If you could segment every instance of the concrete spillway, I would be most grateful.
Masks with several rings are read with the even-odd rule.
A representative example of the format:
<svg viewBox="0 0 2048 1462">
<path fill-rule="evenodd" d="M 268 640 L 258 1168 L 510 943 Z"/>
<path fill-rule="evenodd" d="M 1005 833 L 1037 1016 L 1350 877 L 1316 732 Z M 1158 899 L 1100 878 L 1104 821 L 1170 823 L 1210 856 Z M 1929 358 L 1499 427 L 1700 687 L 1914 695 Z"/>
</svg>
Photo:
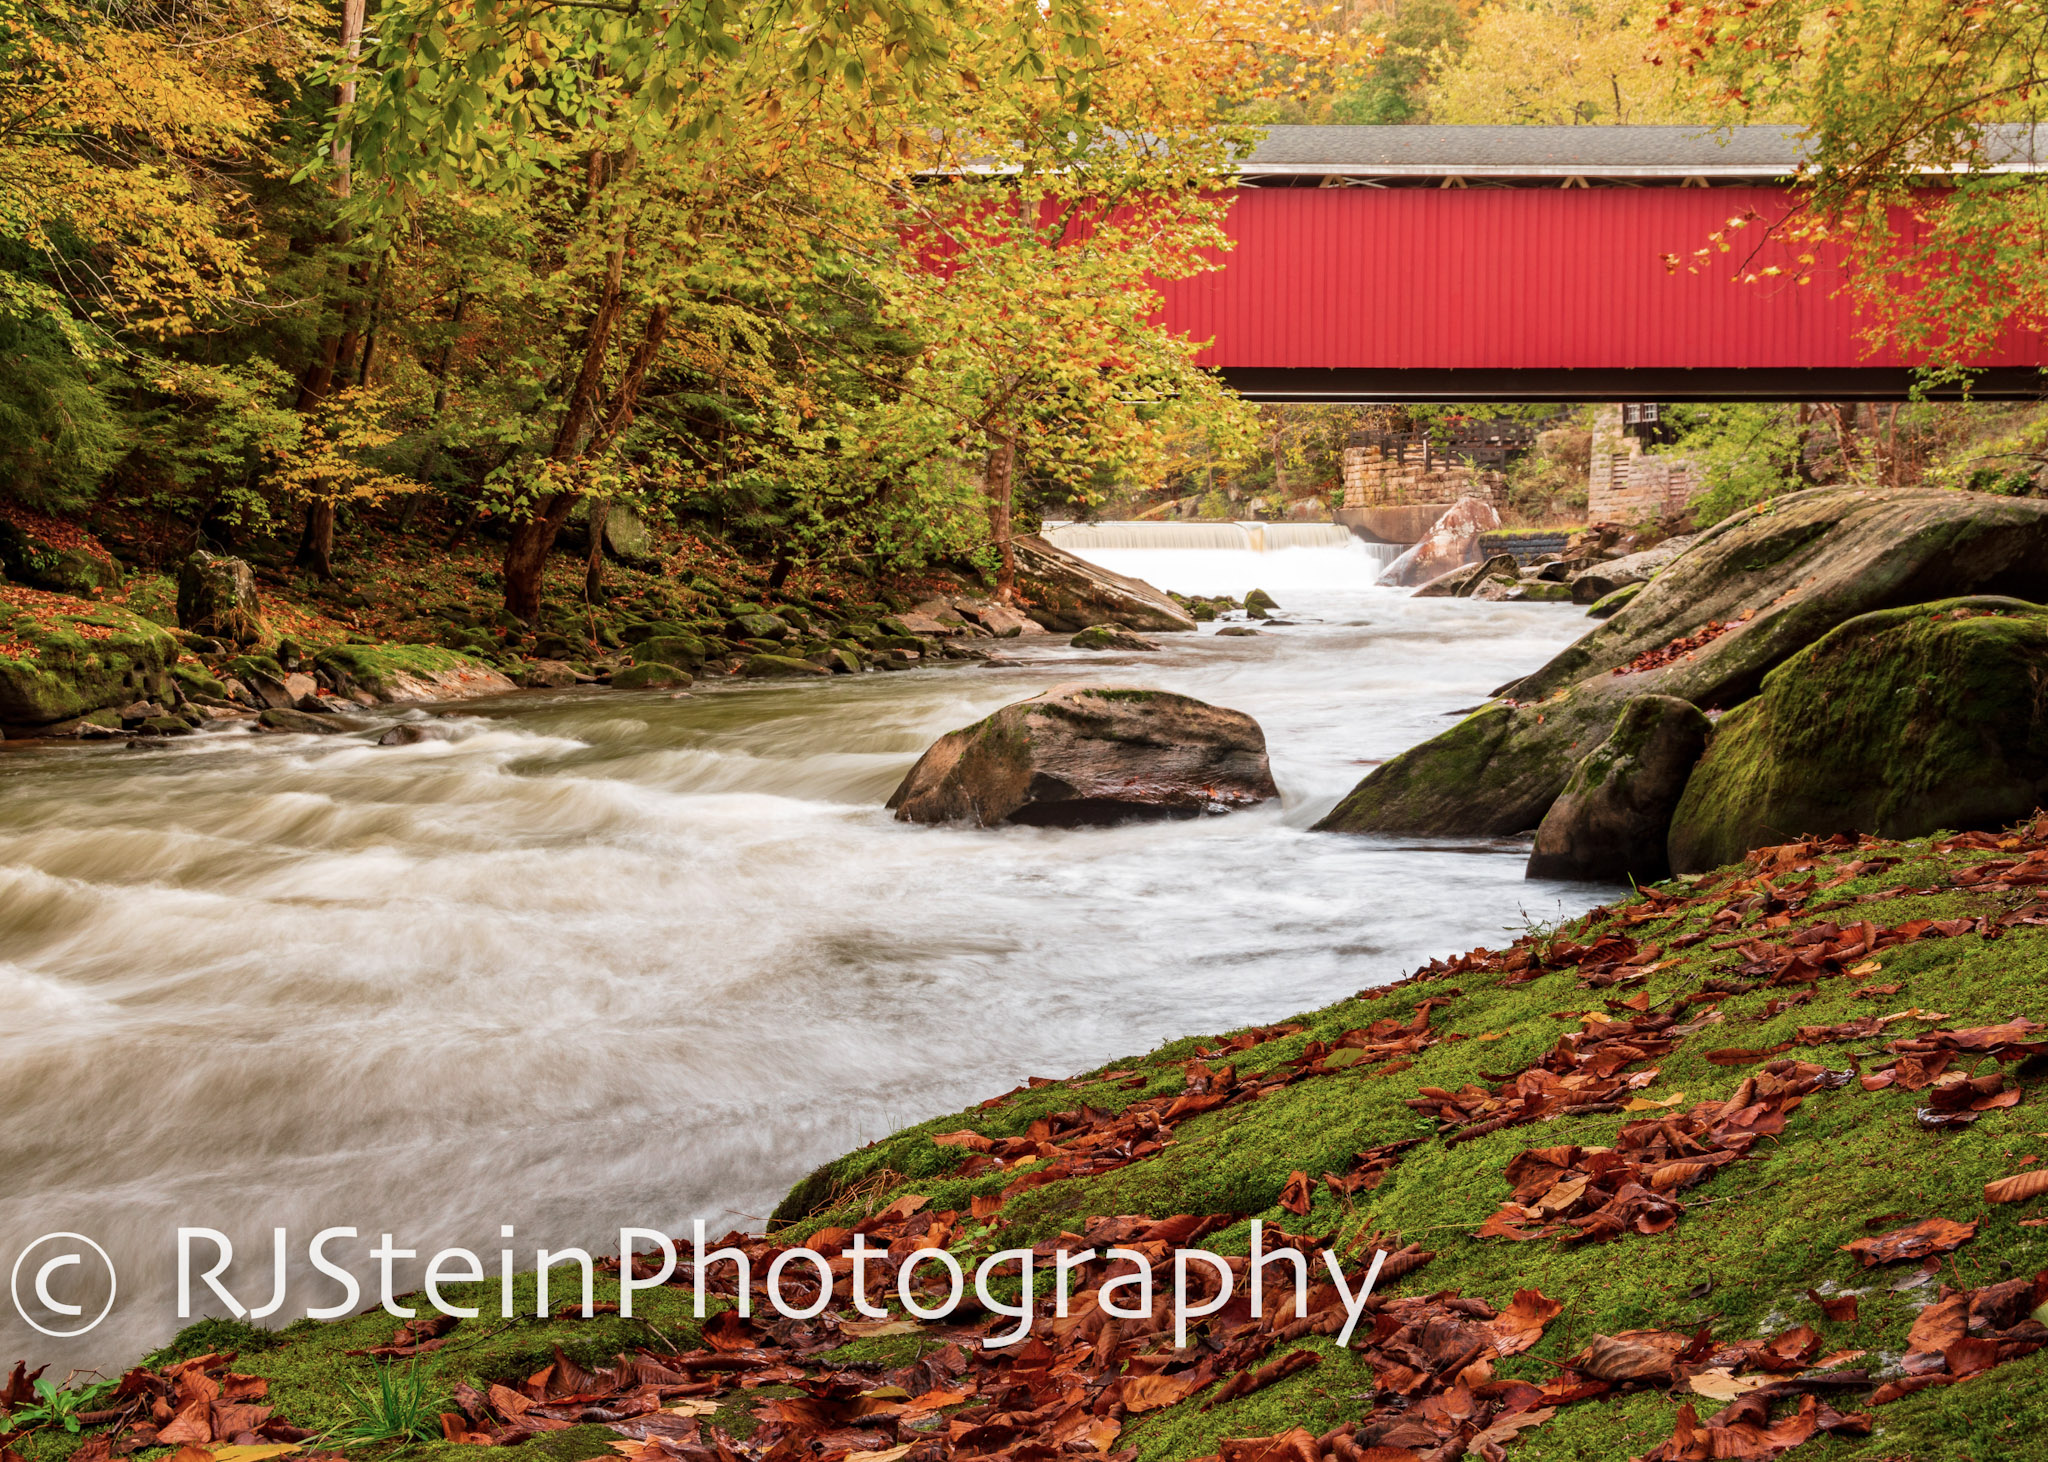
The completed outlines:
<svg viewBox="0 0 2048 1462">
<path fill-rule="evenodd" d="M 1193 522 L 1113 521 L 1084 523 L 1074 522 L 1047 524 L 1041 534 L 1048 542 L 1074 553 L 1092 550 L 1224 550 L 1259 553 L 1289 549 L 1349 547 L 1356 540 L 1347 528 L 1333 523 Z"/>
</svg>

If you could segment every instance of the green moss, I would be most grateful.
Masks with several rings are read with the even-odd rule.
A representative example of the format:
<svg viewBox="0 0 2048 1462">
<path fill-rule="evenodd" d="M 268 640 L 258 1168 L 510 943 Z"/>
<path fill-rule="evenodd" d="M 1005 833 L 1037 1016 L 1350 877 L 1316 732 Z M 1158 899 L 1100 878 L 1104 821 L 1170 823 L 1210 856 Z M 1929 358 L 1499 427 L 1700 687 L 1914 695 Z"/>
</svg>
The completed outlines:
<svg viewBox="0 0 2048 1462">
<path fill-rule="evenodd" d="M 0 603 L 0 724 L 31 727 L 79 716 L 101 709 L 167 693 L 169 668 L 180 656 L 178 645 L 160 626 L 118 606 L 52 597 L 30 608 Z"/>
<path fill-rule="evenodd" d="M 1846 622 L 1772 672 L 1758 697 L 1724 717 L 1676 812 L 1672 833 L 1674 867 L 1700 869 L 1737 856 L 1749 846 L 1792 833 L 1866 832 L 1908 838 L 1942 827 L 1997 827 L 2031 811 L 2048 791 L 2048 610 L 2008 598 L 1967 598 L 1870 613 Z"/>
<path fill-rule="evenodd" d="M 371 692 L 383 695 L 400 675 L 421 678 L 454 671 L 483 668 L 482 662 L 474 656 L 439 646 L 419 644 L 362 644 L 348 643 L 323 649 L 317 658 L 342 670 Z"/>
<path fill-rule="evenodd" d="M 1437 1140 L 1412 1150 L 1376 1190 L 1345 1202 L 1317 1184 L 1310 1213 L 1300 1219 L 1274 1206 L 1290 1172 L 1343 1172 L 1354 1151 L 1434 1130 L 1404 1103 L 1423 1085 L 1452 1089 L 1530 1064 L 1576 1024 L 1552 1016 L 1601 1008 L 1602 997 L 1565 971 L 1515 986 L 1483 973 L 1397 988 L 1378 1001 L 1351 1000 L 1296 1018 L 1308 1028 L 1232 1057 L 1240 1071 L 1269 1071 L 1319 1040 L 1381 1017 L 1407 1017 L 1424 997 L 1463 991 L 1432 1019 L 1449 1036 L 1392 1077 L 1345 1070 L 1182 1122 L 1161 1156 L 1093 1177 L 1060 1181 L 1017 1195 L 1001 1211 L 1005 1227 L 974 1242 L 988 1247 L 1039 1242 L 1101 1213 L 1232 1212 L 1241 1221 L 1203 1242 L 1219 1252 L 1244 1252 L 1253 1215 L 1345 1244 L 1373 1231 L 1435 1249 L 1434 1260 L 1390 1292 L 1464 1291 L 1504 1306 L 1518 1287 L 1534 1287 L 1567 1305 L 1534 1351 L 1499 1364 L 1498 1374 L 1540 1381 L 1595 1333 L 1705 1325 L 1725 1341 L 1814 1324 L 1826 1347 L 1895 1355 L 1929 1290 L 1891 1291 L 1902 1270 L 1864 1271 L 1840 1246 L 1870 1232 L 1866 1220 L 1941 1215 L 1982 1220 L 1979 1237 L 1952 1257 L 1944 1281 L 1972 1286 L 2048 1267 L 2048 1232 L 2020 1225 L 2043 1205 L 1985 1206 L 1981 1187 L 2042 1147 L 2031 1073 L 2028 1102 L 1946 1135 L 1919 1126 L 1916 1093 L 1849 1086 L 1807 1098 L 1782 1135 L 1683 1195 L 1684 1217 L 1669 1232 L 1598 1245 L 1478 1240 L 1471 1235 L 1507 1196 L 1506 1162 L 1530 1145 L 1611 1143 L 1629 1114 L 1561 1118 L 1447 1147 Z M 1715 1065 L 1706 1053 L 1722 1046 L 1768 1046 L 1810 1027 L 1916 1006 L 1940 1008 L 1959 1026 L 2040 1013 L 2039 972 L 2048 966 L 2048 931 L 2018 928 L 2002 937 L 1924 940 L 1881 953 L 1882 979 L 1904 987 L 1883 999 L 1860 996 L 1861 978 L 1823 980 L 1809 1002 L 1768 1013 L 1794 991 L 1762 989 L 1720 1001 L 1721 1022 L 1661 1058 L 1648 1098 L 1724 1099 L 1752 1068 Z M 845 1223 L 913 1190 L 945 1209 L 1004 1186 L 1015 1173 L 955 1180 L 959 1150 L 933 1146 L 931 1135 L 963 1127 L 1009 1136 L 1048 1112 L 1087 1103 L 1102 1108 L 1178 1089 L 1191 1039 L 1115 1066 L 1151 1077 L 1141 1090 L 1078 1079 L 924 1123 L 827 1166 L 804 1191 L 856 1195 L 789 1230 L 792 1241 L 816 1225 Z M 2036 1356 L 1959 1387 L 1923 1393 L 1878 1410 L 1878 1436 L 1809 1443 L 1802 1457 L 1945 1459 L 2003 1457 L 2048 1419 L 2048 1356 Z M 1369 1379 L 1360 1363 L 1318 1339 L 1323 1362 L 1269 1389 L 1204 1412 L 1202 1397 L 1134 1422 L 1126 1437 L 1148 1462 L 1214 1453 L 1218 1439 L 1325 1427 L 1358 1416 Z M 1517 1456 L 1608 1462 L 1640 1455 L 1668 1436 L 1676 1398 L 1641 1394 L 1569 1407 L 1519 1445 Z M 1824 894 L 1828 909 L 1867 893 L 1944 884 L 1959 856 L 1931 852 L 1925 840 L 1899 846 L 1900 865 L 1851 879 Z M 1718 938 L 1688 946 L 1640 987 L 1657 1009 L 1726 965 Z M 1867 915 L 1885 924 L 2002 909 L 1997 896 L 1956 891 L 1887 899 Z M 1856 1325 L 1829 1323 L 1805 1292 L 1829 1284 L 1863 1291 Z M 1645 944 L 1708 926 L 1710 902 L 1629 930 Z M 1877 1042 L 1792 1052 L 1839 1067 Z M 1584 941 L 1607 917 L 1599 911 L 1558 933 Z M 1814 875 L 1825 884 L 1844 861 L 1870 849 L 1821 861 Z"/>
</svg>

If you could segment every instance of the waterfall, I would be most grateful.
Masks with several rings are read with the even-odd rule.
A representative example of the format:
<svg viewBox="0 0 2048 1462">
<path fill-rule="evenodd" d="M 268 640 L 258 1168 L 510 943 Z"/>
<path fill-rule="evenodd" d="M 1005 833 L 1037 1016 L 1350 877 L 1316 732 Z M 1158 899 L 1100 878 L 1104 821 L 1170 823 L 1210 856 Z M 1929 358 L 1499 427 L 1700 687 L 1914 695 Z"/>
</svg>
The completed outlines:
<svg viewBox="0 0 2048 1462">
<path fill-rule="evenodd" d="M 1095 550 L 1227 550 L 1259 553 L 1287 549 L 1312 548 L 1346 548 L 1356 541 L 1348 529 L 1335 523 L 1195 522 L 1112 521 L 1046 523 L 1040 536 L 1055 546 L 1074 553 Z"/>
<path fill-rule="evenodd" d="M 1328 523 L 1190 522 L 1119 521 L 1090 523 L 1058 522 L 1045 524 L 1040 535 L 1056 546 L 1108 568 L 1180 593 L 1242 596 L 1255 586 L 1286 599 L 1290 593 L 1369 590 L 1386 566 L 1403 551 L 1402 545 L 1363 542 L 1342 525 Z"/>
</svg>

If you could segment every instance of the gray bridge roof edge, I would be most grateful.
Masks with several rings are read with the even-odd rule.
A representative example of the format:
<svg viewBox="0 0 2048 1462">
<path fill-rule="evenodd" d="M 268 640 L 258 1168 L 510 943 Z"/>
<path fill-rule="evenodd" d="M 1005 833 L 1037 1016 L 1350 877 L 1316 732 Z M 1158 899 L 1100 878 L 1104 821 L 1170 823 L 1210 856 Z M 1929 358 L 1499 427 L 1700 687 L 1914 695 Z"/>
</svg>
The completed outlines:
<svg viewBox="0 0 2048 1462">
<path fill-rule="evenodd" d="M 1371 178 L 1430 177 L 1500 177 L 1781 178 L 1795 173 L 1806 149 L 1796 126 L 1757 126 L 1715 130 L 1694 126 L 1602 126 L 1275 125 L 1238 168 L 1243 177 L 1320 176 Z M 2048 128 L 2019 124 L 1987 128 L 1988 171 L 2048 171 Z"/>
</svg>

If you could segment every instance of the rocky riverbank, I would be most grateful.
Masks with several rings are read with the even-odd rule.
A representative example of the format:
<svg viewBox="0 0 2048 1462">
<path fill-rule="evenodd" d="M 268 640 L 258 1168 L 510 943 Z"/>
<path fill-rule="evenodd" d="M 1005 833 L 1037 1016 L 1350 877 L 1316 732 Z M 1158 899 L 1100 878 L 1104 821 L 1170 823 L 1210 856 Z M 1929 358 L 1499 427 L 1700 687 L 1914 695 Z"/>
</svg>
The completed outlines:
<svg viewBox="0 0 2048 1462">
<path fill-rule="evenodd" d="M 1151 586 L 1102 570 L 1035 539 L 1020 544 L 1018 599 L 1002 604 L 958 576 L 938 575 L 881 588 L 882 598 L 863 598 L 852 584 L 776 590 L 703 574 L 619 569 L 620 589 L 594 604 L 551 594 L 530 626 L 491 606 L 494 576 L 485 568 L 465 583 L 462 564 L 434 566 L 447 590 L 432 594 L 402 573 L 377 579 L 381 594 L 344 611 L 315 586 L 287 583 L 281 592 L 240 559 L 203 553 L 186 557 L 175 574 L 123 575 L 111 556 L 84 537 L 61 553 L 10 523 L 10 531 L 34 550 L 7 560 L 37 583 L 0 583 L 0 732 L 13 739 L 180 735 L 229 722 L 294 733 L 350 730 L 349 713 L 381 703 L 459 699 L 532 688 L 608 685 L 621 689 L 679 689 L 705 677 L 799 678 L 987 662 L 1011 642 L 1054 633 L 1098 633 L 1107 649 L 1135 639 L 1125 631 L 1192 631 L 1196 622 L 1176 602 Z M 389 638 L 393 631 L 427 631 L 427 641 Z"/>
</svg>

